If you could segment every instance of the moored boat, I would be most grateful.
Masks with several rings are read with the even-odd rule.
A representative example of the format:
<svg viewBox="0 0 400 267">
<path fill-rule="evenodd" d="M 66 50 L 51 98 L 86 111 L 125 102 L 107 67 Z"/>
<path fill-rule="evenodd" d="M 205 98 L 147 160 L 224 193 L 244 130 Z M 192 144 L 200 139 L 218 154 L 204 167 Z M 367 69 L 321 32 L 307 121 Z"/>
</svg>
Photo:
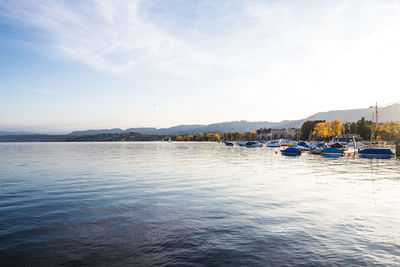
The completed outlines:
<svg viewBox="0 0 400 267">
<path fill-rule="evenodd" d="M 343 151 L 337 148 L 331 147 L 329 148 L 325 148 L 320 151 L 321 156 L 322 155 L 329 156 L 341 156 L 345 153 Z"/>
<path fill-rule="evenodd" d="M 250 142 L 246 142 L 245 146 L 248 147 L 262 147 L 262 144 L 256 141 L 248 141 Z"/>
<path fill-rule="evenodd" d="M 309 149 L 310 153 L 315 154 L 321 154 L 321 151 L 325 148 L 321 147 L 313 147 Z"/>
<path fill-rule="evenodd" d="M 360 157 L 369 158 L 390 158 L 394 156 L 394 154 L 391 149 L 375 148 L 367 148 L 369 149 L 365 149 L 359 150 L 359 155 Z"/>
<path fill-rule="evenodd" d="M 226 146 L 234 146 L 234 144 L 232 142 L 226 141 L 224 142 Z"/>
<path fill-rule="evenodd" d="M 266 142 L 266 147 L 280 147 L 281 145 L 279 141 L 275 140 L 271 141 Z"/>
<path fill-rule="evenodd" d="M 288 148 L 281 150 L 282 155 L 294 156 L 301 155 L 301 150 L 298 148 L 292 147 L 288 147 Z"/>
<path fill-rule="evenodd" d="M 330 145 L 331 148 L 336 148 L 343 151 L 347 150 L 347 145 L 344 144 L 339 142 L 337 142 Z"/>
</svg>

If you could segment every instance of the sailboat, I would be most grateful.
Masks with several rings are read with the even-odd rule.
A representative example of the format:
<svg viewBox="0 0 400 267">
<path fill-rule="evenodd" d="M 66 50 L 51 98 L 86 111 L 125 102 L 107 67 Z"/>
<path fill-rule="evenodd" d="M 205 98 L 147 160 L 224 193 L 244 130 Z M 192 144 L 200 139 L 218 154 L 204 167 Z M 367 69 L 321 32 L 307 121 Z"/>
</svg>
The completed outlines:
<svg viewBox="0 0 400 267">
<path fill-rule="evenodd" d="M 390 158 L 394 156 L 394 153 L 390 150 L 392 149 L 376 148 L 372 148 L 373 125 L 371 125 L 371 133 L 370 148 L 366 149 L 359 150 L 359 156 L 365 158 Z M 376 117 L 375 125 L 377 128 L 378 124 L 378 106 L 376 102 L 375 109 L 375 119 Z M 374 109 L 374 106 L 369 107 Z"/>
</svg>

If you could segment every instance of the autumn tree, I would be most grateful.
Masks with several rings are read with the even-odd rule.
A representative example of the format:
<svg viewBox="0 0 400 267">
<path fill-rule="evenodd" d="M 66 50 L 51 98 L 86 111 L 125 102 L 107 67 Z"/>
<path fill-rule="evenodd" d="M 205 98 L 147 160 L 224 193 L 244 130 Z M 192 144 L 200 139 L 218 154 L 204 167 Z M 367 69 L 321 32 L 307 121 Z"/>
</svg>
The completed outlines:
<svg viewBox="0 0 400 267">
<path fill-rule="evenodd" d="M 380 127 L 378 131 L 377 131 L 382 138 L 383 139 L 388 141 L 392 141 L 399 137 L 400 135 L 400 122 L 398 121 L 392 121 L 384 124 Z"/>
<path fill-rule="evenodd" d="M 183 139 L 185 140 L 183 141 L 192 141 L 193 140 L 193 136 L 191 135 L 185 135 Z"/>
<path fill-rule="evenodd" d="M 327 125 L 329 128 L 328 137 L 331 137 L 339 135 L 342 133 L 343 128 L 342 124 L 340 120 L 332 120 L 327 123 Z"/>
<path fill-rule="evenodd" d="M 313 135 L 318 137 L 319 138 L 324 139 L 328 137 L 329 135 L 329 128 L 326 122 L 319 122 L 321 123 L 317 123 L 314 127 Z"/>
<path fill-rule="evenodd" d="M 246 136 L 248 140 L 253 140 L 257 139 L 258 136 L 256 131 L 252 131 L 248 133 L 247 132 Z"/>
</svg>

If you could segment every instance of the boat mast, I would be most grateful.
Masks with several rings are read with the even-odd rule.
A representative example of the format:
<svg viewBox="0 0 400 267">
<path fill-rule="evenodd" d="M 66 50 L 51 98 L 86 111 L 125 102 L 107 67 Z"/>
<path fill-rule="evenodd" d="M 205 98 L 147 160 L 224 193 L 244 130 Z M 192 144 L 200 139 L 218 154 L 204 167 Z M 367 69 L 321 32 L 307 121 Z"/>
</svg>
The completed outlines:
<svg viewBox="0 0 400 267">
<path fill-rule="evenodd" d="M 378 125 L 378 108 L 377 101 L 375 107 L 374 106 L 370 106 L 371 109 L 375 108 L 375 115 L 374 117 L 374 109 L 372 113 L 371 129 L 370 146 L 371 147 L 372 147 L 373 131 L 373 122 L 375 116 L 375 128 L 376 127 L 377 129 Z"/>
<path fill-rule="evenodd" d="M 375 125 L 376 129 L 378 126 L 378 106 L 376 101 L 375 111 L 375 115 L 376 119 Z"/>
</svg>

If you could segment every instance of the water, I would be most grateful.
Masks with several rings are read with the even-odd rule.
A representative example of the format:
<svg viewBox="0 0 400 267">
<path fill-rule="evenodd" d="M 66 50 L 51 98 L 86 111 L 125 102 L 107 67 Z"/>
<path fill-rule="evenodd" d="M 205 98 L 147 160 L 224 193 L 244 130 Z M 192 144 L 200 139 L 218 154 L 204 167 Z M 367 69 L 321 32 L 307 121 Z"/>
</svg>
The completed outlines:
<svg viewBox="0 0 400 267">
<path fill-rule="evenodd" d="M 331 158 L 305 154 L 299 157 L 286 157 L 274 153 L 274 149 L 231 147 L 216 143 L 0 143 L 0 265 L 34 266 L 67 265 L 117 266 L 126 265 L 144 266 L 153 265 L 239 265 L 243 266 L 290 265 L 400 265 L 400 161 L 395 159 L 384 160 L 355 158 L 351 157 Z"/>
</svg>

